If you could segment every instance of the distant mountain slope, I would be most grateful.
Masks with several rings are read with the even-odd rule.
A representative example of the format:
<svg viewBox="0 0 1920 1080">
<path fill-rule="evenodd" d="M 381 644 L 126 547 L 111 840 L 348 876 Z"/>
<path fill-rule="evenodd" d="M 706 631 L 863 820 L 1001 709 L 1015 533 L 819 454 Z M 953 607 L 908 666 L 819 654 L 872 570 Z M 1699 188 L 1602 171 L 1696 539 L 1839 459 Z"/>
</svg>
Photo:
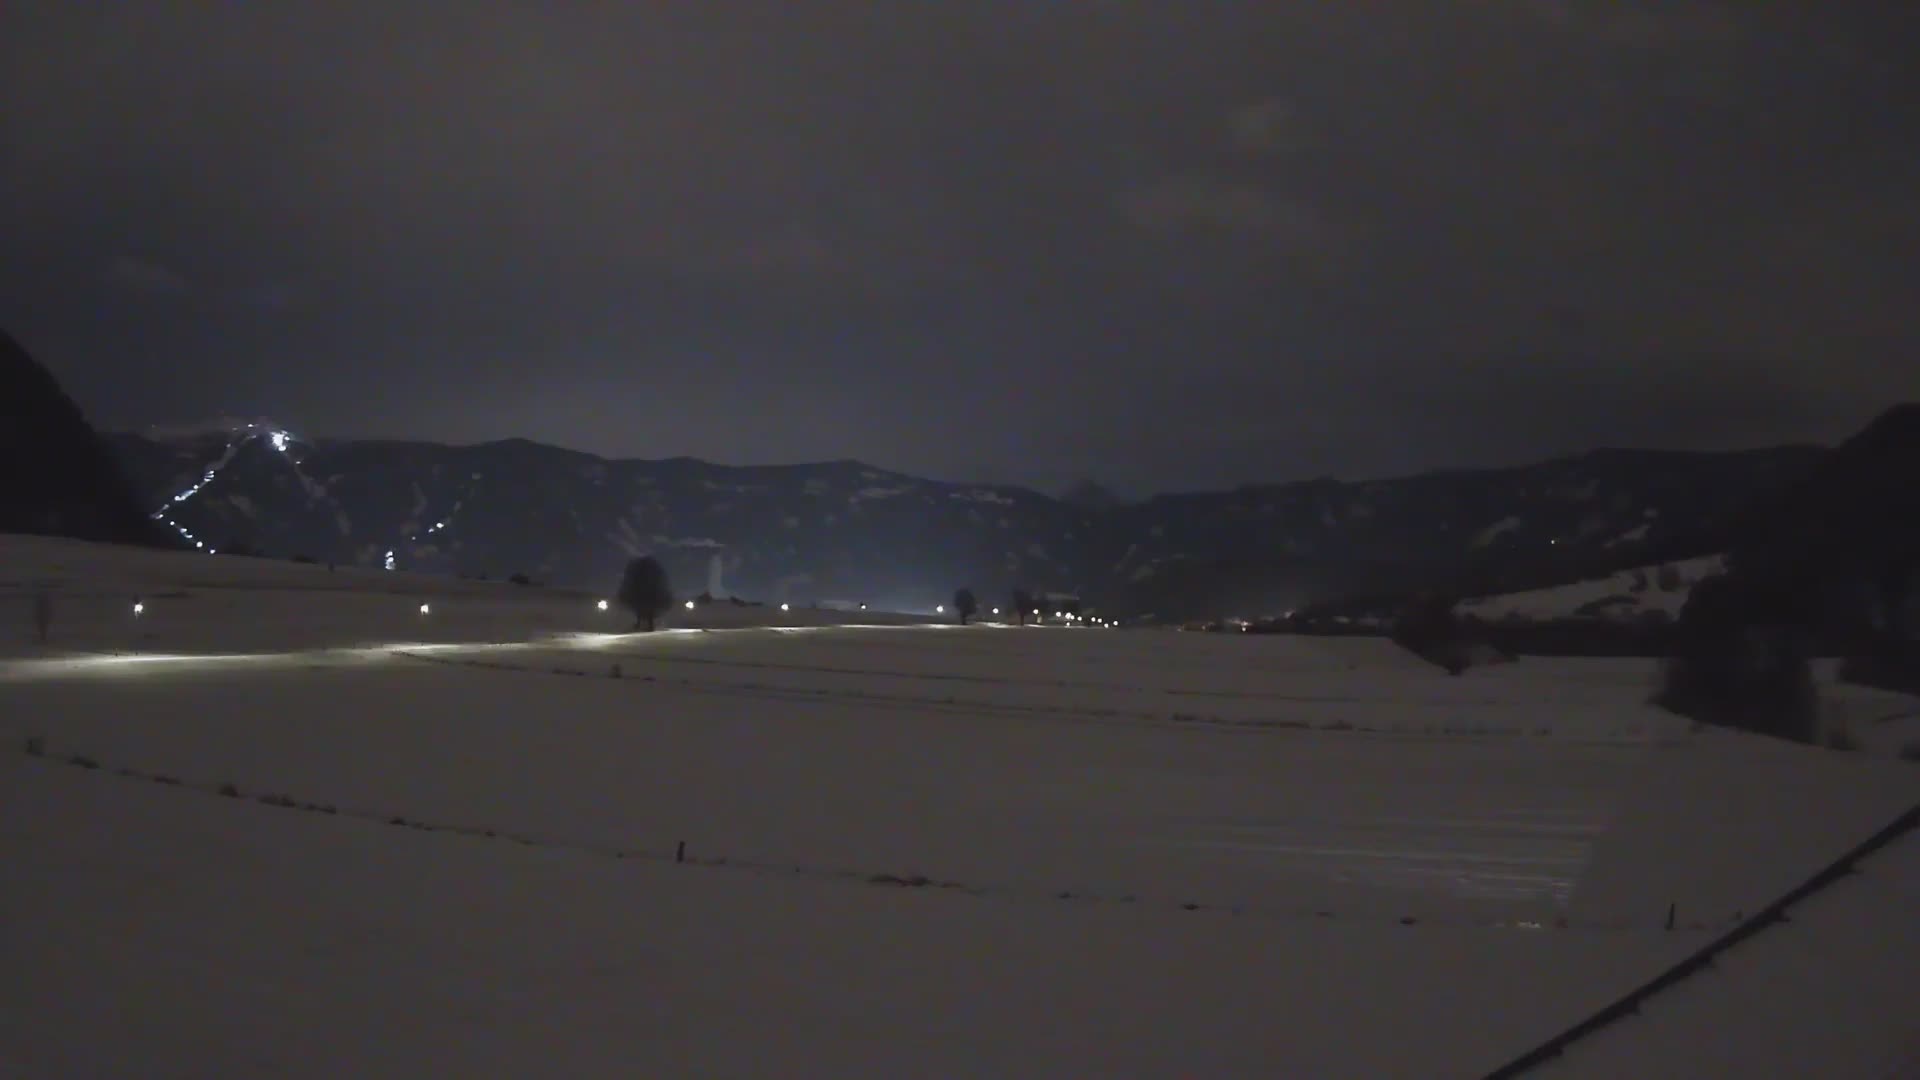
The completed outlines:
<svg viewBox="0 0 1920 1080">
<path fill-rule="evenodd" d="M 1014 487 L 935 482 L 850 462 L 736 468 L 693 460 L 616 461 L 519 440 L 463 447 L 407 442 L 302 441 L 255 424 L 220 435 L 157 439 L 123 434 L 113 441 L 149 498 L 182 532 L 211 544 L 366 565 L 490 575 L 520 572 L 558 583 L 608 588 L 629 554 L 660 555 L 683 592 L 704 588 L 717 558 L 725 590 L 777 601 L 857 600 L 912 610 L 946 602 L 957 585 L 971 585 L 987 606 L 1016 586 L 1074 592 L 1106 610 L 1174 616 L 1273 613 L 1329 596 L 1420 587 L 1438 579 L 1475 581 L 1483 594 L 1546 586 L 1645 563 L 1716 553 L 1710 527 L 1763 494 L 1802 477 L 1821 451 L 1789 448 L 1723 454 L 1602 451 L 1520 468 L 1460 471 L 1354 484 L 1326 480 L 1174 495 L 1099 510 Z"/>
<path fill-rule="evenodd" d="M 0 532 L 28 533 L 124 543 L 165 544 L 170 540 L 147 517 L 116 456 L 88 424 L 77 405 L 62 391 L 55 378 L 9 335 L 0 330 Z"/>
<path fill-rule="evenodd" d="M 1547 621 L 1584 618 L 1618 622 L 1670 621 L 1678 616 L 1694 584 L 1725 569 L 1725 557 L 1711 556 L 1624 570 L 1599 578 L 1540 589 L 1463 600 L 1458 606 L 1459 613 L 1491 621 Z"/>
</svg>

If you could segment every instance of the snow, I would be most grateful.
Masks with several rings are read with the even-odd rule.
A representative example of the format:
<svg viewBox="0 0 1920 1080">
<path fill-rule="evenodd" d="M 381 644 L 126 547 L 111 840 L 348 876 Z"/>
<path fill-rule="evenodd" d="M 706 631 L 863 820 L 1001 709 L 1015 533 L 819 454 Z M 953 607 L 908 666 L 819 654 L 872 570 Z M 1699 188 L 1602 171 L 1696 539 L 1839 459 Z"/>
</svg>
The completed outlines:
<svg viewBox="0 0 1920 1080">
<path fill-rule="evenodd" d="M 1643 541 L 1647 536 L 1651 527 L 1651 522 L 1642 522 L 1614 539 L 1607 542 L 1604 546 L 1610 548 L 1625 544 Z"/>
<path fill-rule="evenodd" d="M 1447 678 L 1381 640 L 931 624 L 909 616 L 720 605 L 675 612 L 665 632 L 634 635 L 582 594 L 0 536 L 0 927 L 0 1075 L 592 1075 L 1477 1076 L 1586 1017 L 1791 887 L 1920 799 L 1920 770 L 1901 762 L 1690 729 L 1642 705 L 1651 665 L 1623 660 L 1528 660 Z M 1869 1075 L 1913 1049 L 1906 1005 L 1920 993 L 1919 862 L 1909 844 L 1559 1061 L 1577 1075 Z M 21 599 L 40 587 L 56 594 L 55 642 L 32 645 Z M 1914 704 L 1896 695 L 1854 694 L 1845 707 L 1865 727 Z M 261 804 L 278 793 L 340 809 L 331 815 Z M 26 736 L 44 736 L 47 757 L 19 753 Z"/>
<path fill-rule="evenodd" d="M 854 495 L 849 497 L 849 503 L 856 503 L 863 499 L 885 499 L 913 493 L 917 489 L 916 485 L 910 484 L 890 486 L 870 486 L 859 489 Z"/>
<path fill-rule="evenodd" d="M 1718 958 L 1712 968 L 1652 1000 L 1641 1013 L 1602 1030 L 1572 1053 L 1541 1069 L 1538 1076 L 1608 1078 L 1646 1074 L 1643 1062 L 1661 1060 L 1672 1075 L 1706 1076 L 1905 1077 L 1920 1075 L 1920 1028 L 1914 1024 L 1914 965 L 1920 946 L 1920 831 L 1859 863 L 1857 873 L 1788 910 L 1791 922 L 1771 928 Z"/>
<path fill-rule="evenodd" d="M 1519 529 L 1523 524 L 1520 518 L 1509 516 L 1478 533 L 1470 546 L 1474 548 L 1482 548 L 1487 546 L 1503 534 Z"/>
<path fill-rule="evenodd" d="M 658 547 L 698 549 L 723 549 L 727 546 L 718 540 L 702 537 L 670 537 L 657 534 L 651 537 L 654 545 Z"/>
<path fill-rule="evenodd" d="M 1491 620 L 1514 618 L 1540 620 L 1573 618 L 1584 606 L 1610 600 L 1603 613 L 1609 618 L 1632 619 L 1654 611 L 1677 617 L 1693 584 L 1724 569 L 1721 555 L 1666 564 L 1679 576 L 1680 587 L 1669 592 L 1661 589 L 1658 582 L 1661 564 L 1626 570 L 1603 578 L 1556 587 L 1466 600 L 1459 605 L 1459 612 Z M 1644 582 L 1636 593 L 1635 585 Z"/>
</svg>

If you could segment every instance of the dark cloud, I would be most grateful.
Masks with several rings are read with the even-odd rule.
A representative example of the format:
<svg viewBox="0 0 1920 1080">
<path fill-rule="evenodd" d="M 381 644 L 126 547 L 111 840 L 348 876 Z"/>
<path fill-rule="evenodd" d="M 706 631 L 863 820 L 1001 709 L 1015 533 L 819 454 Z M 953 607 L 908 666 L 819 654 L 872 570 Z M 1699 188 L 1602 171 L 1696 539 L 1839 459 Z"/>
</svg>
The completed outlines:
<svg viewBox="0 0 1920 1080">
<path fill-rule="evenodd" d="M 181 274 L 164 266 L 131 256 L 117 255 L 108 260 L 103 273 L 110 282 L 135 292 L 154 294 L 186 294 L 192 290 L 191 283 Z"/>
<path fill-rule="evenodd" d="M 1130 490 L 1510 460 L 1597 444 L 1727 445 L 1837 436 L 1910 386 L 1920 191 L 1912 16 L 1896 6 L 1570 0 L 1189 5 L 675 2 L 641 5 L 408 4 L 100 5 L 24 0 L 0 44 L 0 319 L 52 364 L 96 416 L 122 426 L 224 413 L 277 416 L 308 431 L 474 439 L 520 434 L 608 453 L 768 461 L 853 455 L 900 468 L 1052 485 L 1088 473 Z"/>
</svg>

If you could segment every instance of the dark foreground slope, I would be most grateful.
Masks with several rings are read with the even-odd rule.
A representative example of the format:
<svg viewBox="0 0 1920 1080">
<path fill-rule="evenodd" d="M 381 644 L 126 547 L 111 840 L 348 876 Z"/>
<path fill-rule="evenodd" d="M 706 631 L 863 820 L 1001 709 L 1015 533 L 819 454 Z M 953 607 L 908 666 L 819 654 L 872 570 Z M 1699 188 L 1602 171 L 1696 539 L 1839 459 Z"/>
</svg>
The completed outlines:
<svg viewBox="0 0 1920 1080">
<path fill-rule="evenodd" d="M 142 502 L 121 471 L 117 457 L 87 423 L 79 408 L 61 389 L 54 377 L 6 332 L 0 330 L 0 531 L 64 536 L 105 542 L 162 545 L 169 541 L 142 510 Z"/>
</svg>

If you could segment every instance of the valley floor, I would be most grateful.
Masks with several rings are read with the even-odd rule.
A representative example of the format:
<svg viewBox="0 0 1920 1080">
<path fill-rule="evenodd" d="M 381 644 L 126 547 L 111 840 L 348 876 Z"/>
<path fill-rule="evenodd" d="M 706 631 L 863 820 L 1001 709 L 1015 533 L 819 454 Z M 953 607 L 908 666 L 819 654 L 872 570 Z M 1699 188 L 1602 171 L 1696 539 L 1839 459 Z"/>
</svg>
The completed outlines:
<svg viewBox="0 0 1920 1080">
<path fill-rule="evenodd" d="M 0 538 L 0 964 L 0 1076 L 398 1075 L 1480 1076 L 1560 1032 L 1707 944 L 1920 801 L 1920 768 L 1879 757 L 1811 750 L 1686 725 L 1642 705 L 1650 670 L 1631 661 L 1529 661 L 1448 678 L 1379 641 L 921 624 L 902 618 L 715 607 L 655 635 L 616 634 L 585 596 Z M 1793 916 L 1560 1057 L 1548 1070 L 1594 1076 L 1884 1076 L 1920 1062 L 1905 1008 L 1920 990 L 1920 869 L 1910 833 Z M 1862 729 L 1904 731 L 1911 699 L 1847 694 L 1841 702 Z M 10 605 L 44 589 L 59 601 L 55 641 L 39 647 Z"/>
</svg>

